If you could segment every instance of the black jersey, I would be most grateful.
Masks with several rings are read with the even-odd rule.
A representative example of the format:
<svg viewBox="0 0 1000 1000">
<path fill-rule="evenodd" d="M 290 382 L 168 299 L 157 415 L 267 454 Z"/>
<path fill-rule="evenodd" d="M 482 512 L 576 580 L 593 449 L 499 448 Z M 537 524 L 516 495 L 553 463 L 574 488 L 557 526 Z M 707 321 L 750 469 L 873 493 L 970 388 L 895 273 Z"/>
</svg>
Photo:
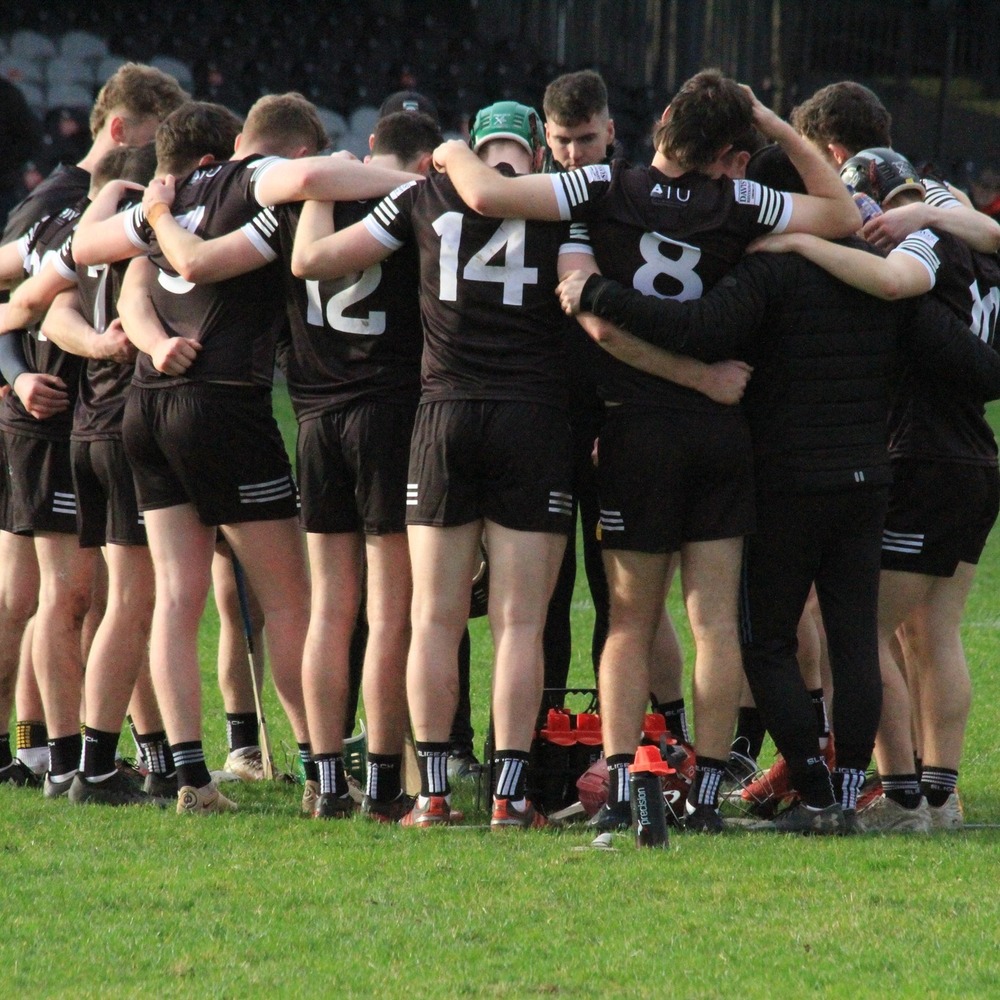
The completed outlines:
<svg viewBox="0 0 1000 1000">
<path fill-rule="evenodd" d="M 902 373 L 899 393 L 889 413 L 890 453 L 895 458 L 958 462 L 965 464 L 997 465 L 997 446 L 982 405 L 978 401 L 951 391 L 944 383 L 940 384 L 909 368 Z M 926 267 L 933 283 L 932 295 L 941 301 L 985 342 L 995 343 L 1000 309 L 1000 268 L 985 255 L 973 254 L 965 244 L 954 236 L 934 230 L 921 230 L 906 238 L 893 252 L 908 254 Z"/>
<path fill-rule="evenodd" d="M 791 196 L 748 180 L 714 179 L 695 172 L 671 179 L 653 167 L 631 167 L 621 159 L 612 164 L 591 166 L 551 176 L 563 218 L 588 222 L 595 256 L 602 273 L 647 295 L 685 300 L 699 297 L 732 268 L 753 238 L 786 228 L 792 209 Z M 640 371 L 608 357 L 600 375 L 601 389 L 606 401 L 659 407 L 714 410 L 720 406 L 701 394 Z"/>
<path fill-rule="evenodd" d="M 37 420 L 26 411 L 14 392 L 8 393 L 0 406 L 0 426 L 13 433 L 49 440 L 66 440 L 69 436 L 83 359 L 64 351 L 45 337 L 37 325 L 21 334 L 25 359 L 30 371 L 57 376 L 64 381 L 71 404 L 67 410 L 43 420 Z M 75 273 L 60 263 L 60 250 L 89 202 L 85 198 L 76 204 L 49 215 L 34 224 L 28 233 L 20 239 L 19 245 L 26 277 L 35 276 L 50 259 L 67 278 L 75 279 Z"/>
<path fill-rule="evenodd" d="M 367 398 L 412 405 L 418 397 L 423 339 L 420 316 L 418 255 L 416 244 L 411 242 L 382 262 L 362 272 L 332 280 L 304 281 L 294 277 L 286 265 L 291 341 L 284 353 L 284 365 L 292 404 L 300 421 Z M 286 205 L 278 210 L 283 257 L 289 262 L 299 213 L 298 205 Z M 373 202 L 341 202 L 334 207 L 335 226 L 338 231 L 363 218 L 373 206 Z"/>
<path fill-rule="evenodd" d="M 255 183 L 261 171 L 277 159 L 252 156 L 245 159 L 201 166 L 179 183 L 171 211 L 181 226 L 207 240 L 241 228 L 269 263 L 263 268 L 220 282 L 196 285 L 181 278 L 160 251 L 154 232 L 146 222 L 140 205 L 127 217 L 126 230 L 138 247 L 147 249 L 159 272 L 151 290 L 152 305 L 168 334 L 196 339 L 203 346 L 196 360 L 182 376 L 167 376 L 155 370 L 149 355 L 139 354 L 134 383 L 152 388 L 168 387 L 198 380 L 270 386 L 273 374 L 275 341 L 285 322 L 284 292 L 278 263 L 278 224 L 273 212 L 255 199 Z"/>
<path fill-rule="evenodd" d="M 421 372 L 422 400 L 494 399 L 530 401 L 565 407 L 566 382 L 561 315 L 555 293 L 558 253 L 568 246 L 569 228 L 567 224 L 483 217 L 466 207 L 446 175 L 437 175 L 423 183 L 411 182 L 396 189 L 376 206 L 363 222 L 372 235 L 394 251 L 413 241 L 419 249 L 421 309 L 425 338 Z M 513 176 L 510 166 L 501 165 L 500 169 Z"/>
<path fill-rule="evenodd" d="M 92 180 L 89 172 L 77 166 L 58 166 L 45 180 L 34 188 L 30 194 L 11 211 L 0 239 L 0 245 L 5 245 L 23 236 L 36 224 L 85 198 Z"/>
</svg>

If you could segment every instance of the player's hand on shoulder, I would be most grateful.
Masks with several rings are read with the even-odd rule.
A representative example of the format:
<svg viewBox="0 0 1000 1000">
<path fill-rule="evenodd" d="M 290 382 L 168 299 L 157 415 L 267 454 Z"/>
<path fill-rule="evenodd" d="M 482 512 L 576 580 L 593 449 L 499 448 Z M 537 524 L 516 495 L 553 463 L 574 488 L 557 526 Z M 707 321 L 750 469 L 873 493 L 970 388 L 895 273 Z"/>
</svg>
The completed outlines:
<svg viewBox="0 0 1000 1000">
<path fill-rule="evenodd" d="M 449 158 L 458 150 L 469 151 L 469 146 L 465 141 L 458 139 L 451 139 L 443 142 L 434 150 L 432 159 L 435 169 L 441 172 L 445 172 Z"/>
<path fill-rule="evenodd" d="M 145 190 L 142 203 L 144 213 L 147 217 L 155 204 L 162 204 L 172 206 L 176 194 L 175 185 L 175 177 L 169 174 L 163 177 L 153 178 Z"/>
<path fill-rule="evenodd" d="M 15 379 L 13 389 L 28 413 L 38 420 L 43 420 L 67 410 L 69 406 L 69 398 L 65 383 L 59 377 L 42 373 L 23 372 Z"/>
<path fill-rule="evenodd" d="M 201 350 L 201 344 L 192 339 L 183 337 L 173 337 L 158 342 L 150 355 L 155 368 L 163 374 L 175 376 L 184 374 L 193 364 Z"/>
<path fill-rule="evenodd" d="M 751 366 L 745 362 L 737 360 L 727 360 L 708 365 L 706 369 L 705 383 L 702 388 L 702 392 L 715 402 L 725 405 L 734 405 L 740 402 L 753 370 Z"/>
<path fill-rule="evenodd" d="M 916 202 L 873 217 L 862 227 L 862 234 L 865 240 L 874 246 L 886 251 L 892 250 L 909 235 L 926 225 L 927 207 L 921 202 Z"/>
</svg>

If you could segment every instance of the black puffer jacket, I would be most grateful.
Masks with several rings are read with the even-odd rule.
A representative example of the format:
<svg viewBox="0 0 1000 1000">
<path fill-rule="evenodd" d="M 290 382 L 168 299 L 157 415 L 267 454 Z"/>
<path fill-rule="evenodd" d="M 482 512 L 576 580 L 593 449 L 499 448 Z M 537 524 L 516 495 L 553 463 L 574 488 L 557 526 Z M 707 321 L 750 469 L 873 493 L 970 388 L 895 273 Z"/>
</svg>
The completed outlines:
<svg viewBox="0 0 1000 1000">
<path fill-rule="evenodd" d="M 652 298 L 597 276 L 587 280 L 580 306 L 657 346 L 710 361 L 739 357 L 755 367 L 742 404 L 752 429 L 758 490 L 818 492 L 887 484 L 891 479 L 886 444 L 886 423 L 893 371 L 902 349 L 923 369 L 954 384 L 954 389 L 984 400 L 1000 396 L 1000 357 L 941 305 L 928 297 L 889 304 L 848 287 L 797 254 L 749 254 L 702 299 L 684 302 Z M 848 245 L 866 247 L 853 239 Z"/>
</svg>

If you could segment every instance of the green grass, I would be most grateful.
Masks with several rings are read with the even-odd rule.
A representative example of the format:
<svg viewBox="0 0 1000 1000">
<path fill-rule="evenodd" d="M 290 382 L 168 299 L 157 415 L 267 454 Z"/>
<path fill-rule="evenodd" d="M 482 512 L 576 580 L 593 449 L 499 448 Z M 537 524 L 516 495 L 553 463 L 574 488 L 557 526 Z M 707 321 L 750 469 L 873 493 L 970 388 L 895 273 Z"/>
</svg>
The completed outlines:
<svg viewBox="0 0 1000 1000">
<path fill-rule="evenodd" d="M 567 997 L 676 995 L 682 997 L 1000 996 L 997 871 L 1000 831 L 980 830 L 921 838 L 785 839 L 739 832 L 720 838 L 674 835 L 667 851 L 639 851 L 622 835 L 613 852 L 580 851 L 590 838 L 579 829 L 498 836 L 480 829 L 409 831 L 356 821 L 324 824 L 299 818 L 297 786 L 240 785 L 240 814 L 190 822 L 163 811 L 77 808 L 20 790 L 0 788 L 0 878 L 4 932 L 0 938 L 4 995 L 32 997 L 248 996 Z M 988 547 L 970 603 L 964 635 L 976 689 L 961 783 L 969 821 L 1000 824 L 997 739 L 1000 540 Z M 203 630 L 207 751 L 214 767 L 224 759 L 224 722 L 214 678 L 215 616 L 209 612 Z M 483 621 L 474 624 L 473 705 L 478 742 L 486 728 L 490 643 Z M 578 589 L 574 625 L 579 644 L 570 679 L 583 686 L 590 678 L 587 600 Z M 294 761 L 288 728 L 269 689 L 269 719 L 280 753 Z M 467 790 L 458 796 L 473 828 L 486 820 Z M 672 602 L 690 663 L 690 640 L 674 596 Z"/>
</svg>

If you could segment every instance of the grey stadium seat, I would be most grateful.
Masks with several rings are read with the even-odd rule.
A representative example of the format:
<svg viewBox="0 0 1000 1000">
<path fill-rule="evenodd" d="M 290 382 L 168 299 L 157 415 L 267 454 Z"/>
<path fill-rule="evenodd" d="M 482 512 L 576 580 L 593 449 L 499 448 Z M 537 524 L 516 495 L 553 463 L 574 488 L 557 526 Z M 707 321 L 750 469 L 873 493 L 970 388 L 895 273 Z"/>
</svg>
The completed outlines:
<svg viewBox="0 0 1000 1000">
<path fill-rule="evenodd" d="M 23 29 L 13 33 L 10 37 L 8 45 L 8 50 L 11 55 L 34 59 L 49 59 L 57 54 L 55 43 L 46 36 L 31 30 Z"/>
<path fill-rule="evenodd" d="M 96 70 L 95 78 L 98 84 L 102 84 L 109 78 L 123 65 L 128 61 L 126 58 L 115 55 L 109 55 L 104 57 L 98 62 Z"/>
<path fill-rule="evenodd" d="M 193 85 L 193 78 L 190 68 L 184 63 L 170 56 L 158 55 L 149 61 L 151 65 L 173 76 L 184 89 L 190 91 Z"/>
<path fill-rule="evenodd" d="M 93 86 L 95 82 L 94 62 L 71 56 L 58 56 L 48 61 L 45 71 L 47 81 L 50 87 L 65 84 L 78 84 L 89 87 Z"/>
<path fill-rule="evenodd" d="M 47 107 L 46 97 L 44 88 L 37 83 L 25 82 L 19 82 L 17 85 L 24 96 L 29 107 L 39 119 L 43 117 Z"/>
<path fill-rule="evenodd" d="M 81 107 L 89 110 L 94 100 L 94 92 L 92 87 L 87 87 L 72 83 L 63 83 L 49 87 L 47 97 L 47 104 L 49 108 L 64 107 Z"/>
<path fill-rule="evenodd" d="M 79 30 L 66 32 L 59 41 L 59 54 L 64 57 L 96 61 L 108 55 L 108 47 L 105 40 L 89 32 Z"/>
<path fill-rule="evenodd" d="M 328 136 L 330 144 L 333 148 L 338 148 L 339 139 L 348 132 L 348 126 L 343 116 L 331 109 L 317 106 L 316 110 L 322 124 Z"/>
<path fill-rule="evenodd" d="M 364 134 L 366 139 L 373 132 L 375 125 L 378 121 L 379 113 L 377 108 L 366 105 L 362 105 L 355 109 L 350 116 L 350 128 L 353 133 L 360 134 Z"/>
<path fill-rule="evenodd" d="M 15 84 L 28 83 L 39 85 L 44 84 L 44 65 L 36 59 L 12 55 L 8 55 L 0 59 L 0 73 Z"/>
</svg>

